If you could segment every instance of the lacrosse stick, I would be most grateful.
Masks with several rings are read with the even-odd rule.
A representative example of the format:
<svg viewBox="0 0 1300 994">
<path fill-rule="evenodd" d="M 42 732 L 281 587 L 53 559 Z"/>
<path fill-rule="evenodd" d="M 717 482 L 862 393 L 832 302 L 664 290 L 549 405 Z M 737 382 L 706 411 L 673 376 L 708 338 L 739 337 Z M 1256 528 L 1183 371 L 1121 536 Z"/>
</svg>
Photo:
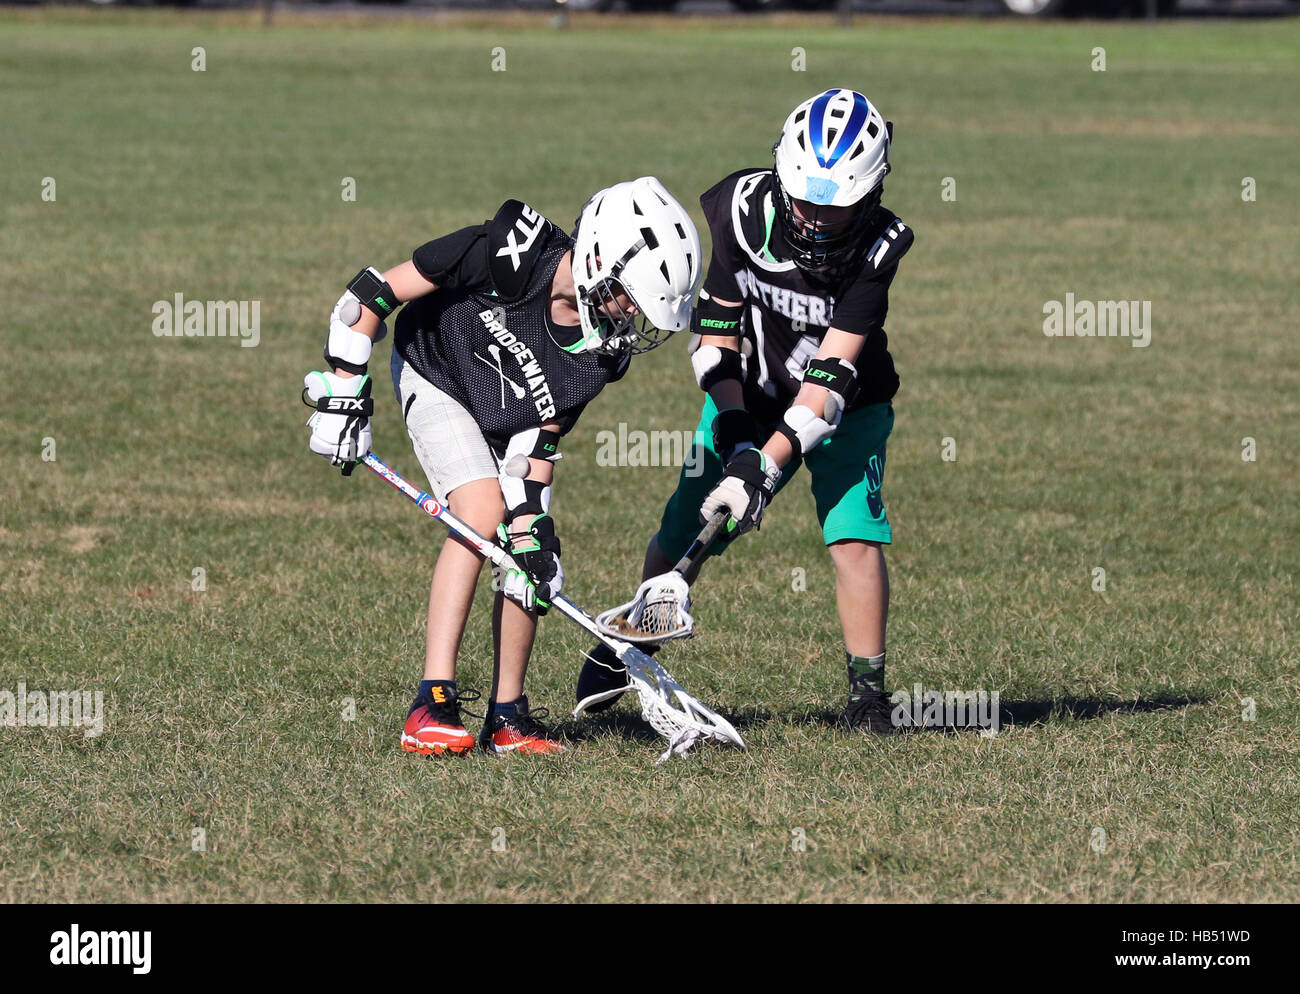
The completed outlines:
<svg viewBox="0 0 1300 994">
<path fill-rule="evenodd" d="M 653 658 L 640 650 L 603 632 L 592 618 L 564 596 L 554 596 L 551 607 L 608 646 L 626 667 L 631 689 L 636 689 L 642 708 L 642 716 L 658 733 L 669 739 L 669 748 L 659 762 L 674 754 L 682 755 L 699 742 L 711 738 L 745 747 L 744 741 L 727 720 L 695 699 Z M 447 528 L 480 555 L 498 567 L 507 568 L 516 565 L 504 548 L 480 535 L 433 496 L 415 487 L 371 452 L 362 458 L 366 466 Z M 575 717 L 594 699 L 588 699 L 574 713 Z"/>
<path fill-rule="evenodd" d="M 694 619 L 690 614 L 689 583 L 685 576 L 705 554 L 728 518 L 728 511 L 720 511 L 711 518 L 683 556 L 669 572 L 647 579 L 641 584 L 632 600 L 598 615 L 595 623 L 607 635 L 628 642 L 639 644 L 660 644 L 668 640 L 690 637 L 694 630 Z"/>
</svg>

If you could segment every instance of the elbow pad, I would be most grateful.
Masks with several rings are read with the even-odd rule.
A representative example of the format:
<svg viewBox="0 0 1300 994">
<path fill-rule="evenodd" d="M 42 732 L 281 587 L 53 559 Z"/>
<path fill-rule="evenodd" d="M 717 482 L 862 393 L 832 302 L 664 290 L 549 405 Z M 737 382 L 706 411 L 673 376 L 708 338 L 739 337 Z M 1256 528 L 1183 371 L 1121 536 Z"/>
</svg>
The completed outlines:
<svg viewBox="0 0 1300 994">
<path fill-rule="evenodd" d="M 829 391 L 822 415 L 802 404 L 794 404 L 785 412 L 782 423 L 777 430 L 789 440 L 797 455 L 801 457 L 832 436 L 839 424 L 848 400 L 852 396 L 856 372 L 855 368 L 845 360 L 837 358 L 812 359 L 805 371 L 804 382 L 824 387 Z"/>
<path fill-rule="evenodd" d="M 740 352 L 729 348 L 722 348 L 712 345 L 701 345 L 691 356 L 691 361 L 697 383 L 701 390 L 709 391 L 715 384 L 725 380 L 732 379 L 744 384 L 744 366 Z"/>
<path fill-rule="evenodd" d="M 398 304 L 391 288 L 374 267 L 368 267 L 352 279 L 331 313 L 329 331 L 323 355 L 332 368 L 339 368 L 357 375 L 365 375 L 373 344 L 385 338 L 387 330 L 383 320 L 392 313 Z M 360 318 L 362 305 L 380 318 L 380 326 L 373 339 L 351 329 Z"/>
<path fill-rule="evenodd" d="M 735 379 L 743 384 L 746 372 L 741 352 L 730 348 L 722 348 L 712 345 L 700 345 L 690 354 L 698 386 L 707 392 L 716 383 L 729 379 Z M 692 330 L 694 334 L 742 338 L 743 304 L 724 306 L 719 304 L 705 291 L 701 291 L 700 297 L 692 313 Z"/>
<path fill-rule="evenodd" d="M 784 414 L 782 423 L 776 430 L 787 438 L 795 452 L 795 457 L 800 458 L 833 435 L 839 423 L 839 416 L 836 417 L 833 423 L 818 415 L 811 409 L 801 404 L 793 404 Z"/>
<path fill-rule="evenodd" d="M 523 513 L 547 514 L 550 506 L 551 486 L 527 478 L 531 470 L 530 457 L 555 463 L 561 457 L 558 451 L 560 433 L 540 428 L 520 432 L 511 437 L 500 463 L 499 481 L 507 511 L 507 516 L 511 520 Z"/>
<path fill-rule="evenodd" d="M 391 287 L 383 278 L 382 274 L 373 267 L 368 267 L 363 270 L 348 284 L 347 293 L 352 295 L 359 303 L 369 309 L 382 321 L 391 315 L 399 304 Z"/>
<path fill-rule="evenodd" d="M 807 366 L 802 381 L 823 387 L 828 390 L 830 395 L 826 402 L 825 420 L 837 426 L 842 412 L 855 397 L 857 371 L 855 367 L 846 360 L 839 358 L 814 358 Z"/>
</svg>

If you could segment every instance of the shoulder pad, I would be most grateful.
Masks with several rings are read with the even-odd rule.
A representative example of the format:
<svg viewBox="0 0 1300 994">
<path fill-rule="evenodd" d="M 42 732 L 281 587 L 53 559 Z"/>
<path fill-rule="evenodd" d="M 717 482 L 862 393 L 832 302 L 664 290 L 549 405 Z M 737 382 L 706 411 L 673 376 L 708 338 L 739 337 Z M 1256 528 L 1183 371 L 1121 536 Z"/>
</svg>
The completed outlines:
<svg viewBox="0 0 1300 994">
<path fill-rule="evenodd" d="M 910 248 L 914 239 L 913 231 L 894 214 L 884 207 L 876 206 L 870 220 L 871 232 L 871 243 L 866 253 L 863 270 L 868 273 L 885 271 L 893 267 Z"/>
<path fill-rule="evenodd" d="M 488 262 L 493 284 L 500 297 L 508 300 L 518 298 L 524 293 L 536 262 L 554 226 L 537 211 L 517 200 L 509 200 L 502 205 L 488 226 Z"/>
<path fill-rule="evenodd" d="M 716 224 L 725 224 L 730 220 L 732 200 L 736 192 L 736 188 L 743 180 L 771 171 L 757 168 L 750 168 L 733 172 L 700 196 L 700 204 L 704 215 L 711 228 Z"/>
<path fill-rule="evenodd" d="M 749 168 L 733 173 L 701 197 L 701 204 L 715 244 L 724 240 L 738 250 L 735 254 L 741 259 L 746 258 L 756 267 L 770 271 L 783 271 L 795 268 L 792 261 L 778 261 L 770 252 L 772 209 L 772 170 L 768 168 Z"/>
</svg>

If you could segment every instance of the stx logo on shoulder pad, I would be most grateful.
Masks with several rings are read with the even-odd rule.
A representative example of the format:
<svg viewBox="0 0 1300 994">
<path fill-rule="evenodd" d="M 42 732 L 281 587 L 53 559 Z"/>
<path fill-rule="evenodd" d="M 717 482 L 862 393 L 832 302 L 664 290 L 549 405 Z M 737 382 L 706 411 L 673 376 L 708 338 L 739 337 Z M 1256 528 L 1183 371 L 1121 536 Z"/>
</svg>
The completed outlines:
<svg viewBox="0 0 1300 994">
<path fill-rule="evenodd" d="M 522 207 L 521 215 L 507 237 L 507 244 L 497 251 L 496 257 L 509 256 L 513 270 L 519 271 L 522 255 L 530 249 L 546 223 L 545 217 L 526 205 Z M 521 244 L 516 237 L 520 233 L 524 239 Z"/>
</svg>

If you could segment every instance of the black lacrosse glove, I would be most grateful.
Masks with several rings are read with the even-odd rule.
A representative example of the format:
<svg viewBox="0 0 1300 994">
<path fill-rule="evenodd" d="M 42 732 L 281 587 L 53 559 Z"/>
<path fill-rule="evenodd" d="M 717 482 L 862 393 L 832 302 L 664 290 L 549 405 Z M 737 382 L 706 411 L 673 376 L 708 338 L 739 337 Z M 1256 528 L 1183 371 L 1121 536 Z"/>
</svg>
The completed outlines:
<svg viewBox="0 0 1300 994">
<path fill-rule="evenodd" d="M 712 422 L 713 447 L 723 465 L 727 466 L 736 456 L 738 447 L 747 443 L 756 447 L 761 446 L 763 439 L 763 430 L 756 418 L 747 410 L 740 408 L 731 408 L 719 412 Z"/>
<path fill-rule="evenodd" d="M 527 610 L 533 610 L 543 616 L 563 587 L 564 573 L 560 559 L 561 545 L 555 531 L 553 519 L 549 515 L 525 513 L 498 527 L 499 544 L 510 554 L 515 565 L 499 572 L 502 592 L 519 603 Z"/>
<path fill-rule="evenodd" d="M 756 447 L 743 451 L 727 464 L 724 477 L 710 492 L 703 502 L 700 512 L 700 520 L 706 524 L 718 511 L 727 511 L 731 517 L 724 538 L 729 539 L 759 526 L 763 512 L 773 495 L 782 475 L 774 460 Z"/>
</svg>

